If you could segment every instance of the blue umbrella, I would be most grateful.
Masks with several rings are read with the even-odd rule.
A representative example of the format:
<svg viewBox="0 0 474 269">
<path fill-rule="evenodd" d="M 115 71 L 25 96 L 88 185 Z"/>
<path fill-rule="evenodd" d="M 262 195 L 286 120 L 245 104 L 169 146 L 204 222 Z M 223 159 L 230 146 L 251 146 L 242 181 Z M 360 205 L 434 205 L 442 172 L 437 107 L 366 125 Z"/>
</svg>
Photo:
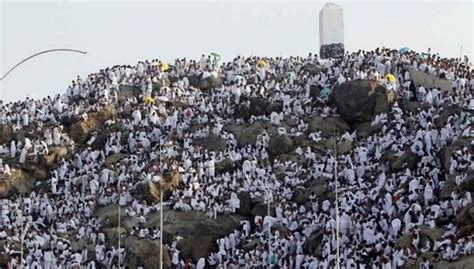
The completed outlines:
<svg viewBox="0 0 474 269">
<path fill-rule="evenodd" d="M 325 101 L 327 101 L 328 100 L 330 95 L 331 95 L 332 91 L 330 88 L 326 87 L 320 92 L 320 98 L 324 100 Z"/>
<path fill-rule="evenodd" d="M 401 53 L 408 52 L 410 49 L 407 47 L 403 47 L 399 49 L 400 54 Z"/>
</svg>

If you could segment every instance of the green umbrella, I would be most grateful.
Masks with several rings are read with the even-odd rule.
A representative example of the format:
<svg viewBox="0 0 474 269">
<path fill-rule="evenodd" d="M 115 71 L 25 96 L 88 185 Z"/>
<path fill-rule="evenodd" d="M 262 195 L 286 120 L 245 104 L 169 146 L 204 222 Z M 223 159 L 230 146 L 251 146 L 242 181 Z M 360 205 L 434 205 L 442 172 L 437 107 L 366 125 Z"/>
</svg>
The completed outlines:
<svg viewBox="0 0 474 269">
<path fill-rule="evenodd" d="M 332 91 L 330 88 L 326 87 L 320 92 L 320 98 L 327 101 L 328 100 L 330 95 L 331 95 Z"/>
<path fill-rule="evenodd" d="M 215 60 L 220 60 L 221 59 L 221 55 L 217 53 L 213 52 L 210 54 L 210 55 L 214 57 Z"/>
</svg>

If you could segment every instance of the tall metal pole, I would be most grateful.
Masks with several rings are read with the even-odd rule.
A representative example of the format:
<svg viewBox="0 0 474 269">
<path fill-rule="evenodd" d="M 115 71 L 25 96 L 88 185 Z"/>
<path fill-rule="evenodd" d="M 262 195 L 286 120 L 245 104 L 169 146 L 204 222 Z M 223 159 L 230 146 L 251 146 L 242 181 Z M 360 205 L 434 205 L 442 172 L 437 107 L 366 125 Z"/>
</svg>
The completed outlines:
<svg viewBox="0 0 474 269">
<path fill-rule="evenodd" d="M 270 186 L 268 183 L 268 178 L 267 181 L 267 212 L 268 230 L 268 239 L 269 257 L 269 266 L 271 269 L 272 263 L 272 255 L 271 238 L 271 226 L 270 217 L 271 213 L 270 200 L 270 195 L 271 193 Z"/>
<path fill-rule="evenodd" d="M 20 212 L 21 213 L 20 218 L 21 223 L 20 238 L 21 252 L 20 255 L 20 268 L 23 268 L 23 250 L 24 236 L 23 238 L 24 228 L 23 214 L 24 213 Z"/>
<path fill-rule="evenodd" d="M 160 182 L 160 269 L 163 269 L 163 193 L 161 181 Z"/>
<path fill-rule="evenodd" d="M 121 254 L 120 250 L 121 246 L 121 210 L 120 201 L 122 193 L 121 194 L 120 178 L 118 181 L 119 196 L 118 199 L 118 204 L 117 202 L 118 208 L 118 258 L 119 268 L 121 268 Z"/>
<path fill-rule="evenodd" d="M 335 124 L 334 126 L 334 156 L 335 160 L 334 164 L 335 190 L 335 203 L 336 203 L 335 207 L 336 211 L 336 269 L 340 269 L 340 251 L 339 247 L 340 243 L 339 240 L 339 219 L 338 190 L 338 179 L 337 164 L 338 160 L 337 155 L 337 148 L 335 132 Z"/>
</svg>

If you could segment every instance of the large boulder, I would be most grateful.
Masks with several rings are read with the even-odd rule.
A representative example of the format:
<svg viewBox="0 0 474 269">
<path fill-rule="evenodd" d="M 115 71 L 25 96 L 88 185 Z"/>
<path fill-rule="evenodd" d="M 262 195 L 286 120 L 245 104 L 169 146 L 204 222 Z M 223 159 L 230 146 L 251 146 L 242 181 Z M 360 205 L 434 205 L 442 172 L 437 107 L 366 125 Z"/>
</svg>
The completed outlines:
<svg viewBox="0 0 474 269">
<path fill-rule="evenodd" d="M 110 155 L 105 158 L 105 165 L 110 168 L 110 167 L 119 162 L 126 157 L 126 155 L 121 153 L 117 153 Z"/>
<path fill-rule="evenodd" d="M 28 194 L 32 190 L 35 185 L 36 181 L 34 177 L 29 173 L 23 170 L 19 169 L 12 169 L 10 176 L 0 175 L 0 198 L 6 198 L 13 194 Z"/>
<path fill-rule="evenodd" d="M 350 127 L 342 118 L 338 117 L 325 117 L 315 116 L 317 117 L 310 118 L 308 124 L 308 128 L 310 133 L 321 131 L 323 137 L 329 138 L 335 136 L 340 136 L 346 132 L 350 131 Z"/>
<path fill-rule="evenodd" d="M 303 245 L 303 250 L 304 248 L 305 252 L 310 254 L 314 256 L 318 256 L 322 254 L 322 243 L 324 231 L 324 229 L 320 228 L 322 229 L 318 229 L 309 236 L 306 240 Z"/>
<path fill-rule="evenodd" d="M 245 218 L 237 215 L 220 215 L 215 219 L 210 218 L 203 212 L 192 211 L 184 212 L 172 210 L 164 210 L 163 221 L 163 240 L 167 243 L 171 243 L 174 236 L 179 236 L 184 238 L 179 241 L 177 248 L 181 251 L 180 256 L 185 259 L 192 257 L 196 261 L 202 257 L 207 257 L 207 254 L 217 249 L 217 245 L 216 240 L 227 235 L 240 227 L 240 222 Z M 150 220 L 146 224 L 147 227 L 159 226 L 159 212 L 146 217 Z"/>
<path fill-rule="evenodd" d="M 461 226 L 465 226 L 474 224 L 474 203 L 471 203 L 465 207 L 457 214 L 456 219 L 459 225 Z"/>
<path fill-rule="evenodd" d="M 234 163 L 231 159 L 227 158 L 219 162 L 215 163 L 215 169 L 218 175 L 223 173 L 232 171 L 235 168 Z"/>
<path fill-rule="evenodd" d="M 158 240 L 139 239 L 132 236 L 123 239 L 124 244 L 124 248 L 127 250 L 125 260 L 125 264 L 129 266 L 129 268 L 140 268 L 138 267 L 156 269 L 160 268 L 160 241 Z M 171 268 L 171 258 L 167 248 L 163 246 L 163 268 Z"/>
<path fill-rule="evenodd" d="M 426 88 L 436 88 L 440 89 L 444 91 L 448 91 L 452 90 L 453 86 L 452 85 L 448 80 L 442 79 L 426 73 L 414 69 L 410 69 L 409 71 L 410 77 L 413 81 L 415 83 L 416 87 L 422 86 Z"/>
<path fill-rule="evenodd" d="M 8 179 L 3 178 L 1 179 L 0 180 L 0 198 L 5 198 L 9 196 L 10 187 L 10 183 Z"/>
<path fill-rule="evenodd" d="M 115 117 L 116 113 L 115 109 L 112 107 L 107 107 L 98 112 L 91 113 L 86 120 L 82 120 L 72 125 L 69 129 L 69 136 L 77 143 L 82 144 L 87 141 L 91 133 L 103 127 L 103 125 L 106 121 Z"/>
<path fill-rule="evenodd" d="M 200 77 L 195 75 L 191 75 L 187 76 L 188 81 L 190 86 L 194 87 L 195 88 L 199 88 L 200 82 Z"/>
<path fill-rule="evenodd" d="M 240 207 L 237 212 L 239 215 L 246 216 L 250 215 L 251 209 L 251 198 L 249 193 L 245 191 L 242 191 L 237 194 L 240 201 Z"/>
<path fill-rule="evenodd" d="M 8 142 L 13 139 L 13 134 L 14 136 L 13 130 L 10 126 L 4 125 L 0 125 L 0 144 L 4 144 Z"/>
<path fill-rule="evenodd" d="M 199 146 L 204 148 L 210 151 L 219 152 L 224 151 L 226 147 L 226 140 L 221 137 L 214 134 L 210 134 L 210 135 L 201 139 L 197 140 L 194 142 L 194 146 Z"/>
<path fill-rule="evenodd" d="M 270 103 L 268 100 L 268 99 L 261 97 L 252 97 L 251 99 L 250 97 L 250 102 L 251 114 L 255 116 L 257 116 L 269 114 L 267 110 L 267 106 L 268 107 Z"/>
<path fill-rule="evenodd" d="M 322 87 L 318 85 L 311 85 L 310 88 L 310 97 L 314 100 L 315 100 L 320 97 L 320 92 L 321 94 Z"/>
<path fill-rule="evenodd" d="M 118 208 L 117 204 L 111 204 L 106 206 L 98 208 L 93 215 L 97 216 L 97 217 L 102 228 L 113 228 L 118 226 Z M 121 221 L 123 222 L 126 216 L 124 207 L 120 209 L 122 209 L 121 214 Z"/>
<path fill-rule="evenodd" d="M 272 111 L 278 112 L 282 111 L 283 107 L 283 103 L 281 102 L 270 103 L 268 99 L 258 96 L 260 97 L 252 97 L 248 99 L 246 98 L 241 98 L 240 104 L 235 111 L 235 116 L 239 118 L 243 118 L 244 120 L 248 120 L 252 116 L 256 116 L 269 115 Z"/>
<path fill-rule="evenodd" d="M 275 101 L 277 102 L 270 103 L 267 105 L 266 110 L 267 113 L 270 114 L 273 112 L 279 113 L 283 111 L 283 102 L 281 101 Z"/>
<path fill-rule="evenodd" d="M 312 146 L 313 150 L 315 150 L 318 152 L 333 152 L 336 145 L 337 154 L 339 155 L 342 154 L 346 154 L 350 152 L 353 148 L 354 146 L 352 142 L 346 140 L 338 141 L 333 137 L 327 139 L 325 138 L 313 145 Z"/>
<path fill-rule="evenodd" d="M 331 193 L 328 192 L 328 186 L 326 181 L 324 180 L 314 180 L 316 181 L 312 182 L 310 186 L 306 188 L 303 187 L 299 187 L 294 190 L 292 196 L 292 201 L 293 201 L 299 204 L 304 204 L 310 200 L 309 198 L 311 194 L 315 195 L 318 201 L 322 201 L 328 199 L 330 199 Z"/>
<path fill-rule="evenodd" d="M 407 149 L 401 156 L 397 156 L 392 152 L 387 153 L 384 157 L 389 162 L 389 166 L 392 171 L 399 171 L 405 168 L 405 164 L 408 168 L 412 169 L 416 168 L 417 163 L 419 159 L 419 157 L 413 153 L 410 149 Z"/>
<path fill-rule="evenodd" d="M 133 189 L 133 193 L 134 197 L 136 197 L 141 200 L 145 200 L 148 204 L 154 204 L 160 200 L 160 196 L 161 194 L 159 185 L 152 182 L 141 182 L 136 185 L 134 191 Z"/>
<path fill-rule="evenodd" d="M 171 192 L 179 186 L 181 182 L 181 175 L 177 168 L 173 168 L 168 171 L 162 174 L 162 179 L 158 182 L 149 182 L 143 181 L 137 184 L 133 190 L 132 194 L 139 199 L 145 200 L 149 204 L 155 204 L 160 201 L 160 198 L 162 191 L 165 196 Z"/>
<path fill-rule="evenodd" d="M 443 110 L 439 115 L 439 116 L 434 119 L 434 122 L 437 128 L 443 128 L 447 123 L 448 118 L 452 116 L 453 115 L 458 114 L 458 115 L 462 112 L 462 108 L 458 105 L 452 105 L 450 106 L 445 106 L 444 105 Z"/>
<path fill-rule="evenodd" d="M 469 256 L 462 257 L 457 260 L 458 261 L 452 262 L 443 261 L 435 264 L 433 268 L 436 269 L 469 269 L 474 268 L 474 254 Z"/>
<path fill-rule="evenodd" d="M 439 197 L 442 198 L 450 198 L 452 193 L 457 186 L 456 185 L 455 177 L 453 176 L 448 176 L 444 184 L 441 188 L 439 193 Z"/>
<path fill-rule="evenodd" d="M 450 165 L 450 159 L 454 152 L 463 148 L 463 147 L 467 147 L 469 149 L 471 144 L 472 138 L 465 138 L 461 139 L 458 139 L 454 141 L 450 144 L 444 147 L 440 152 L 439 158 L 440 156 L 442 166 L 446 169 L 448 169 Z M 472 151 L 471 154 L 473 153 Z"/>
<path fill-rule="evenodd" d="M 262 202 L 264 201 L 252 201 L 252 208 L 250 214 L 253 217 L 257 216 L 261 216 L 263 217 L 268 215 L 268 204 L 264 203 Z M 276 216 L 275 207 L 272 205 L 270 205 L 270 215 L 274 217 Z"/>
<path fill-rule="evenodd" d="M 466 191 L 470 192 L 474 192 L 474 171 L 469 171 L 465 180 L 461 185 L 461 188 Z"/>
<path fill-rule="evenodd" d="M 71 152 L 67 150 L 69 149 L 65 147 L 56 146 L 58 147 L 54 147 L 48 148 L 48 154 L 43 156 L 44 165 L 49 168 L 61 161 L 62 159 L 66 159 L 70 157 L 71 153 Z"/>
<path fill-rule="evenodd" d="M 357 124 L 355 128 L 356 132 L 356 136 L 359 138 L 366 138 L 375 134 L 381 131 L 383 125 L 380 123 L 372 125 L 371 122 L 364 122 L 366 123 Z"/>
<path fill-rule="evenodd" d="M 256 142 L 258 134 L 259 136 L 265 130 L 269 135 L 274 136 L 278 136 L 278 127 L 283 127 L 288 132 L 290 129 L 288 125 L 285 120 L 280 126 L 273 125 L 268 122 L 256 121 L 251 124 L 247 125 L 235 124 L 226 125 L 224 128 L 225 131 L 232 133 L 234 137 L 237 141 L 238 147 L 243 147 L 249 145 L 254 145 Z"/>
<path fill-rule="evenodd" d="M 142 93 L 140 87 L 136 86 L 128 85 L 121 85 L 118 92 L 118 100 L 122 102 L 130 98 L 137 98 Z"/>
<path fill-rule="evenodd" d="M 270 138 L 270 140 L 268 150 L 269 154 L 273 156 L 279 155 L 291 152 L 294 148 L 294 144 L 293 142 L 288 136 L 284 135 L 278 135 Z"/>
<path fill-rule="evenodd" d="M 211 76 L 204 79 L 201 79 L 199 84 L 199 88 L 202 90 L 210 90 L 214 88 L 220 87 L 223 83 L 223 79 L 220 77 Z"/>
<path fill-rule="evenodd" d="M 348 123 L 353 124 L 365 122 L 373 120 L 373 119 L 377 113 L 388 112 L 390 107 L 388 101 L 384 88 L 374 81 L 366 80 L 353 80 L 336 86 L 331 96 L 331 100 L 336 106 L 339 113 Z"/>
<path fill-rule="evenodd" d="M 305 63 L 307 64 L 303 65 L 302 69 L 304 72 L 308 72 L 310 75 L 314 76 L 320 73 L 322 69 L 322 67 L 314 63 Z"/>
<path fill-rule="evenodd" d="M 415 113 L 419 110 L 425 110 L 430 108 L 430 106 L 429 104 L 416 101 L 405 101 L 407 100 L 400 102 L 400 108 L 406 113 L 410 113 L 408 112 Z"/>
</svg>

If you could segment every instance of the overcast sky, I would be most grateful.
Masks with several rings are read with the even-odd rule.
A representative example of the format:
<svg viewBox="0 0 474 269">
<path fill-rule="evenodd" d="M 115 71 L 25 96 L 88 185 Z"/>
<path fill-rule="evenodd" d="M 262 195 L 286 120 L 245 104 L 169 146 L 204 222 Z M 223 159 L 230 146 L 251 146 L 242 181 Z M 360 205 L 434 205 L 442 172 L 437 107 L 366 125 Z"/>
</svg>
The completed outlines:
<svg viewBox="0 0 474 269">
<path fill-rule="evenodd" d="M 300 2 L 292 1 L 272 3 L 265 1 L 257 3 L 253 1 L 174 2 L 88 2 L 80 1 L 22 2 L 1 0 L 1 75 L 22 59 L 42 50 L 54 48 L 70 48 L 88 51 L 87 55 L 60 52 L 42 55 L 26 63 L 10 74 L 1 84 L 2 90 L 0 97 L 6 102 L 22 99 L 30 95 L 38 98 L 63 92 L 77 75 L 85 76 L 104 67 L 119 64 L 134 64 L 138 61 L 157 58 L 170 61 L 178 57 L 198 58 L 202 53 L 219 52 L 226 60 L 238 55 L 261 55 L 268 56 L 305 55 L 319 50 L 318 13 L 326 1 L 312 1 Z M 343 7 L 346 50 L 373 49 L 379 46 L 398 48 L 406 46 L 419 51 L 426 51 L 428 47 L 444 56 L 459 57 L 461 49 L 472 59 L 473 55 L 473 0 L 460 1 L 399 1 L 395 2 L 381 1 L 333 1 Z"/>
</svg>

